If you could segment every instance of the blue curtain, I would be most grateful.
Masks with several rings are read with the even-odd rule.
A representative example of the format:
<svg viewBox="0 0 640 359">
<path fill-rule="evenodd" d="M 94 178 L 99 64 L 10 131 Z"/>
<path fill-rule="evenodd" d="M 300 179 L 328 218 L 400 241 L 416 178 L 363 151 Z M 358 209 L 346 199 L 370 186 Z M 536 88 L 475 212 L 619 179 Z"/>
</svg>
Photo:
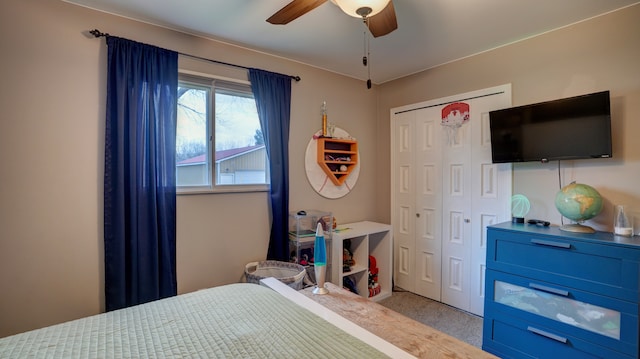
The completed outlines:
<svg viewBox="0 0 640 359">
<path fill-rule="evenodd" d="M 125 39 L 109 36 L 107 40 L 108 50 L 108 68 L 105 147 L 104 203 L 105 293 L 107 311 L 118 309 L 174 295 L 177 293 L 176 271 L 176 216 L 175 149 L 178 73 L 178 53 Z"/>
<path fill-rule="evenodd" d="M 291 77 L 258 69 L 249 69 L 249 75 L 252 89 L 255 99 L 259 118 L 264 138 L 270 165 L 270 198 L 272 217 L 272 221 L 269 246 L 267 255 L 267 259 L 289 261 L 288 235 L 289 189 L 288 175 L 289 171 L 288 146 L 289 138 L 290 111 L 291 95 Z"/>
</svg>

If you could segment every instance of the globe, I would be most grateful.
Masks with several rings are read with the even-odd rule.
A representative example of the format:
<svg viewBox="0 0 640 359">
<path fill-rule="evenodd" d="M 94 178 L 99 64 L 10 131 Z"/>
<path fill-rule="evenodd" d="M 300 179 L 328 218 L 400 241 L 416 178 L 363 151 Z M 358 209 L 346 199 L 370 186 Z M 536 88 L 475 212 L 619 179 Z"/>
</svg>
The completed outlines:
<svg viewBox="0 0 640 359">
<path fill-rule="evenodd" d="M 559 229 L 567 231 L 592 233 L 596 231 L 592 228 L 580 223 L 590 219 L 601 213 L 603 206 L 603 201 L 601 196 L 598 191 L 589 185 L 573 182 L 564 187 L 556 194 L 555 201 L 555 205 L 558 211 L 565 217 L 579 223 L 563 226 Z"/>
</svg>

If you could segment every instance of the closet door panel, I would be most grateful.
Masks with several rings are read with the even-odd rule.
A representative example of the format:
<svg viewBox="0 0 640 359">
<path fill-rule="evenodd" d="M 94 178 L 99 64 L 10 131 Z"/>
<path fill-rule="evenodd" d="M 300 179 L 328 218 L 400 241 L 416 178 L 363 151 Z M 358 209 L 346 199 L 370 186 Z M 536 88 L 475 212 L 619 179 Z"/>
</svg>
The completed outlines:
<svg viewBox="0 0 640 359">
<path fill-rule="evenodd" d="M 415 181 L 416 187 L 414 199 L 416 204 L 415 253 L 415 259 L 417 266 L 418 274 L 415 279 L 415 293 L 436 300 L 441 301 L 441 220 L 442 214 L 441 207 L 442 195 L 440 190 L 442 186 L 441 153 L 442 127 L 440 123 L 440 115 L 438 109 L 422 109 L 416 111 L 416 150 L 415 163 L 417 168 Z"/>
<path fill-rule="evenodd" d="M 510 96 L 491 96 L 474 99 L 472 105 L 475 111 L 471 111 L 470 122 L 472 129 L 471 145 L 472 157 L 471 209 L 472 207 L 471 222 L 472 227 L 470 243 L 471 247 L 470 277 L 469 281 L 470 291 L 470 301 L 468 311 L 481 316 L 484 314 L 485 285 L 486 259 L 486 240 L 487 226 L 510 220 L 510 199 L 512 191 L 512 174 L 511 164 L 493 164 L 491 160 L 491 148 L 489 112 L 496 109 L 505 108 L 511 106 L 511 100 Z"/>
<path fill-rule="evenodd" d="M 470 222 L 471 210 L 471 179 L 472 175 L 471 162 L 471 127 L 468 123 L 454 130 L 447 128 L 448 135 L 447 140 L 442 146 L 443 170 L 443 188 L 442 193 L 443 225 L 442 257 L 443 265 L 442 302 L 464 310 L 469 310 L 469 279 L 471 264 L 471 226 Z"/>
<path fill-rule="evenodd" d="M 391 129 L 392 167 L 392 209 L 391 213 L 394 233 L 394 270 L 395 285 L 415 293 L 416 264 L 415 259 L 415 237 L 416 215 L 414 195 L 415 189 L 415 167 L 414 163 L 415 151 L 415 135 L 416 127 L 415 120 L 416 112 L 405 112 L 394 116 Z"/>
</svg>

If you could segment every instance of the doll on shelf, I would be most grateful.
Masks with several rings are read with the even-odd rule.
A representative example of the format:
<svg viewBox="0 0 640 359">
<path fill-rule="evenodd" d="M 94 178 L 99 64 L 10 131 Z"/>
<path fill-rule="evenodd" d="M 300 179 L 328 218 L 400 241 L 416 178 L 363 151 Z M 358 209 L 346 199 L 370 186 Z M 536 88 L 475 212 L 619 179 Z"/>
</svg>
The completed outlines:
<svg viewBox="0 0 640 359">
<path fill-rule="evenodd" d="M 343 272 L 350 272 L 352 267 L 355 265 L 355 261 L 353 258 L 353 254 L 351 251 L 351 241 L 347 238 L 345 241 L 344 239 L 343 256 Z"/>
</svg>

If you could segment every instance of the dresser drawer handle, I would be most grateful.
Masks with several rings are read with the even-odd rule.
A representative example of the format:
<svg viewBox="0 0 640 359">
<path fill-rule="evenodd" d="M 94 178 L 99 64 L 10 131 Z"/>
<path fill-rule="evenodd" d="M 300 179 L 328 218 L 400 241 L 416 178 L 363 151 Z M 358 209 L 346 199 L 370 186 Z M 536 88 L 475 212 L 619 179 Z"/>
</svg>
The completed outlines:
<svg viewBox="0 0 640 359">
<path fill-rule="evenodd" d="M 555 247 L 569 249 L 571 248 L 571 244 L 569 243 L 557 242 L 542 240 L 535 239 L 531 239 L 531 243 L 539 245 Z"/>
<path fill-rule="evenodd" d="M 531 332 L 554 340 L 562 343 L 565 344 L 568 342 L 568 339 L 564 337 L 553 334 L 546 331 L 529 326 L 528 325 L 527 330 Z"/>
<path fill-rule="evenodd" d="M 554 288 L 546 286 L 533 283 L 530 283 L 529 286 L 531 288 L 549 293 L 550 293 L 566 297 L 570 296 L 569 295 L 569 291 Z"/>
</svg>

